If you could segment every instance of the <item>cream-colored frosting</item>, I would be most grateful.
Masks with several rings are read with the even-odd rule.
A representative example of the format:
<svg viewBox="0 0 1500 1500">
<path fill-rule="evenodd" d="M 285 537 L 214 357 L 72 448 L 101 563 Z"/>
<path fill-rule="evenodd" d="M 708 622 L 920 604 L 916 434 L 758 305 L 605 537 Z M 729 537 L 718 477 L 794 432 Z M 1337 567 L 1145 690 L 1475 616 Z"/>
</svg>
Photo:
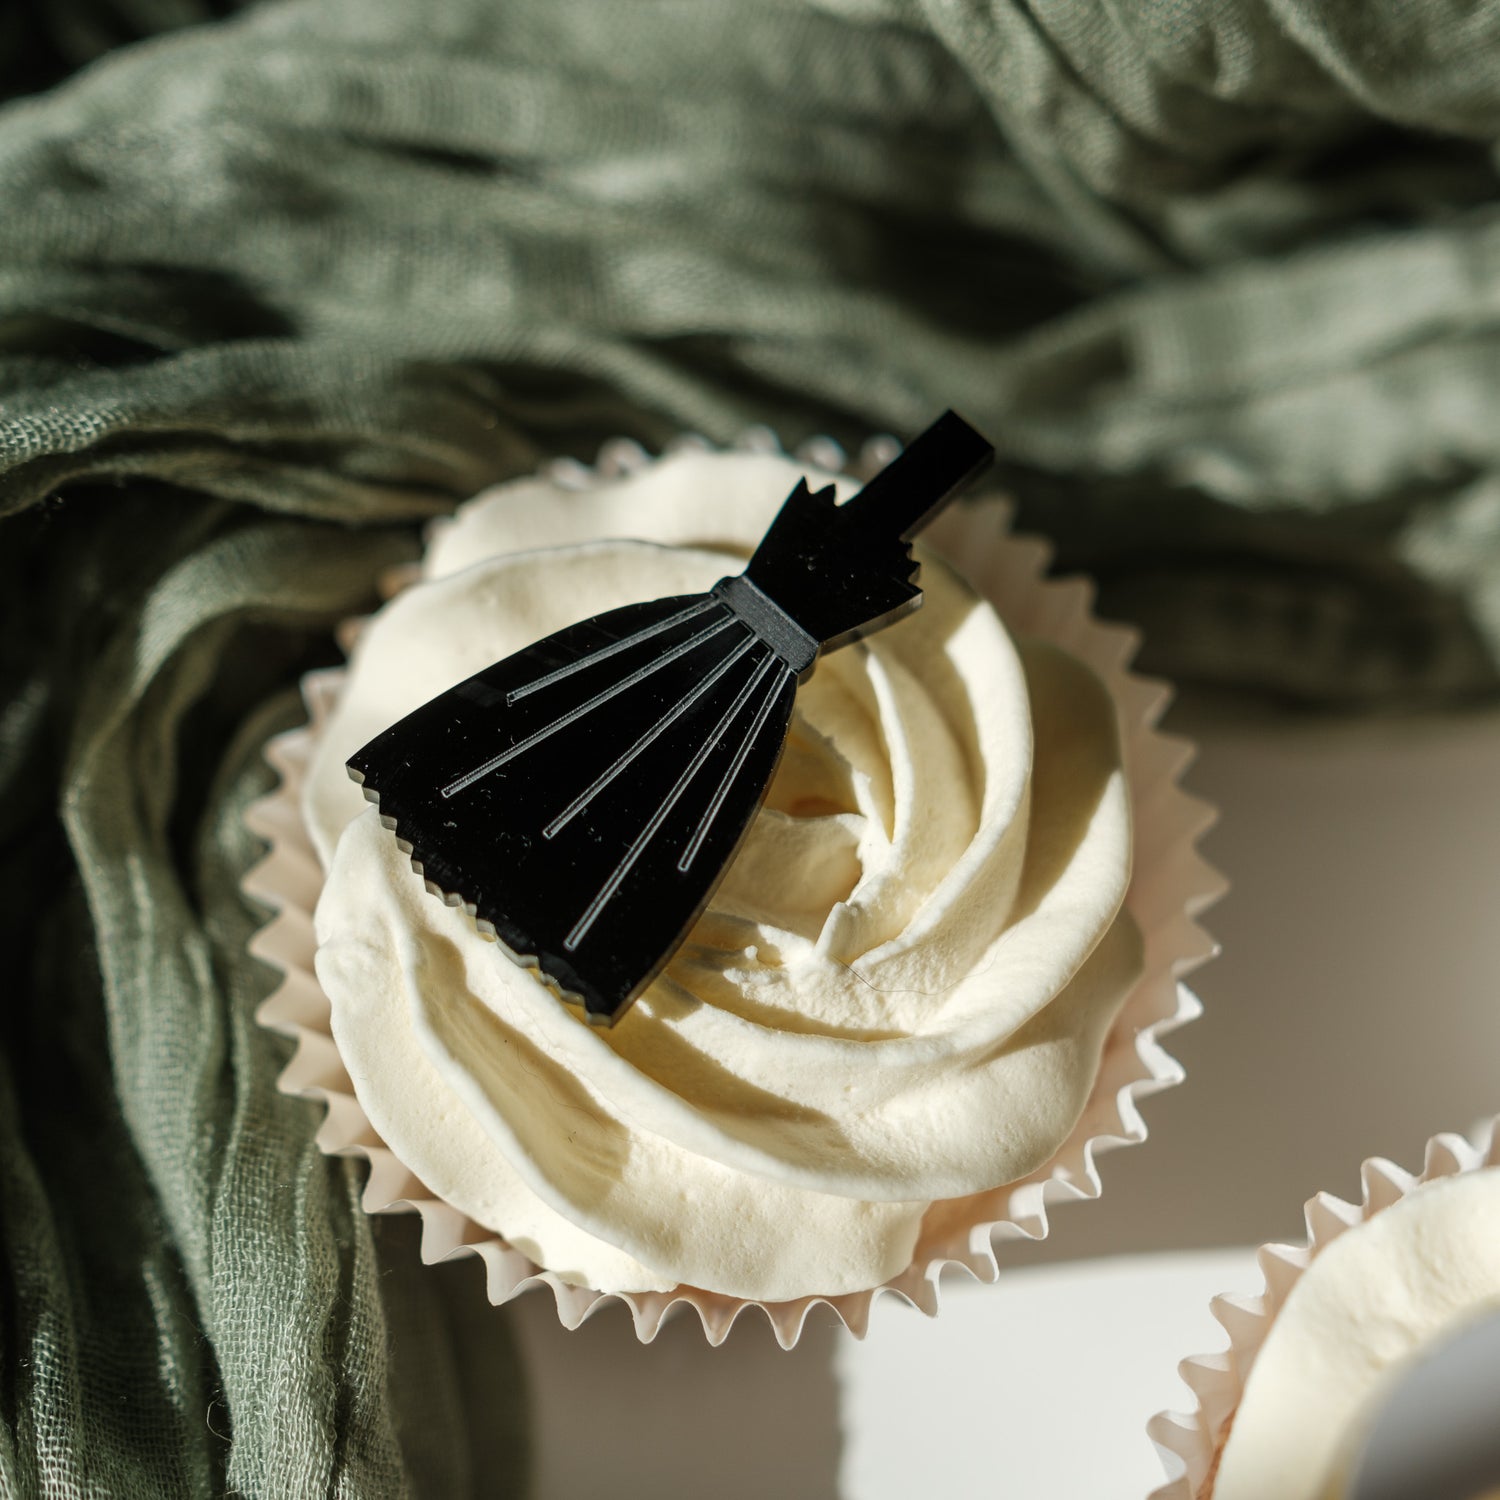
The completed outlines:
<svg viewBox="0 0 1500 1500">
<path fill-rule="evenodd" d="M 1404 1368 L 1469 1319 L 1500 1306 L 1500 1168 L 1488 1168 L 1431 1181 L 1331 1241 L 1295 1284 L 1255 1359 L 1225 1444 L 1212 1492 L 1213 1500 L 1334 1500 L 1343 1494 L 1371 1419 Z"/>
<path fill-rule="evenodd" d="M 899 625 L 826 657 L 800 692 L 788 747 L 764 808 L 712 903 L 668 968 L 612 1030 L 595 1029 L 424 887 L 343 770 L 344 759 L 384 726 L 486 665 L 581 617 L 635 601 L 704 590 L 739 566 L 804 468 L 776 455 L 682 453 L 581 494 L 535 479 L 481 496 L 433 538 L 422 577 L 368 623 L 310 769 L 303 809 L 328 877 L 317 911 L 318 975 L 332 1002 L 335 1038 L 372 1126 L 429 1188 L 557 1273 L 601 1290 L 664 1290 L 681 1283 L 766 1301 L 870 1288 L 907 1266 L 929 1203 L 996 1188 L 1044 1165 L 1081 1115 L 1110 1023 L 1140 970 L 1139 936 L 1122 906 L 1131 868 L 1131 817 L 1112 704 L 1097 678 L 1054 646 L 1010 639 L 993 610 L 938 560 L 924 560 L 925 607 Z"/>
</svg>

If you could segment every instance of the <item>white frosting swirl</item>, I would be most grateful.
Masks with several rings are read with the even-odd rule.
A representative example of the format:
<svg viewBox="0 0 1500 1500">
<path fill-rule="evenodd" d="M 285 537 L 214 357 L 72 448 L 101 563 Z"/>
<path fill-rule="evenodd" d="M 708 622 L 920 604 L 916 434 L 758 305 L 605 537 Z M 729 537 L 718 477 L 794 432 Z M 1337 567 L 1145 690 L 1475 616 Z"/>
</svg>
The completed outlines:
<svg viewBox="0 0 1500 1500">
<path fill-rule="evenodd" d="M 1139 939 L 1122 903 L 1131 871 L 1131 820 L 1112 703 L 1090 671 L 1051 645 L 1010 639 L 992 609 L 935 558 L 924 560 L 925 608 L 900 625 L 827 657 L 800 692 L 789 745 L 765 806 L 708 910 L 665 972 L 612 1030 L 592 1029 L 454 910 L 431 898 L 343 770 L 344 759 L 380 729 L 469 674 L 586 614 L 657 596 L 703 591 L 746 556 L 803 469 L 776 455 L 683 453 L 582 495 L 536 479 L 475 500 L 433 540 L 420 583 L 398 596 L 367 627 L 309 775 L 303 808 L 328 876 L 317 911 L 318 975 L 332 1002 L 334 1032 L 362 1105 L 380 1135 L 429 1188 L 554 1271 L 600 1290 L 665 1290 L 680 1283 L 765 1301 L 870 1288 L 905 1268 L 929 1205 L 1011 1183 L 1048 1161 L 1082 1113 L 1109 1025 L 1140 969 Z"/>
</svg>

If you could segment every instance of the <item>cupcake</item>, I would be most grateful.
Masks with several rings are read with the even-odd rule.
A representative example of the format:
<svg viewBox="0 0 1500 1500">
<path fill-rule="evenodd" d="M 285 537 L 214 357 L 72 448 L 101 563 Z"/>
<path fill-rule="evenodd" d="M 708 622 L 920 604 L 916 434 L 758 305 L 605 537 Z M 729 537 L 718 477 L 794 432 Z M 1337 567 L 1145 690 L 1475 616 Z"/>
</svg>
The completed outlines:
<svg viewBox="0 0 1500 1500">
<path fill-rule="evenodd" d="M 968 578 L 931 551 L 922 554 L 924 608 L 895 627 L 825 657 L 799 694 L 790 738 L 764 807 L 709 907 L 662 973 L 612 1029 L 591 1027 L 455 908 L 435 899 L 344 770 L 347 757 L 388 724 L 479 669 L 586 615 L 661 596 L 699 593 L 740 567 L 799 478 L 853 494 L 859 483 L 767 451 L 713 452 L 692 444 L 652 463 L 634 449 L 614 472 L 558 471 L 487 492 L 434 531 L 418 575 L 360 629 L 347 673 L 311 684 L 312 728 L 277 748 L 284 792 L 261 824 L 311 852 L 296 899 L 285 896 L 273 854 L 254 887 L 286 907 L 315 901 L 315 987 L 303 927 L 294 954 L 273 933 L 260 947 L 286 968 L 294 999 L 273 995 L 264 1018 L 307 1038 L 285 1084 L 323 1092 L 340 1122 L 325 1143 L 372 1154 L 371 1207 L 387 1194 L 424 1208 L 434 1255 L 462 1247 L 486 1256 L 495 1301 L 541 1279 L 573 1322 L 606 1294 L 626 1300 L 646 1337 L 675 1300 L 692 1303 L 717 1338 L 744 1306 L 761 1305 L 789 1343 L 811 1304 L 826 1300 L 858 1331 L 876 1291 L 890 1287 L 932 1311 L 940 1266 L 953 1259 L 992 1277 L 992 1233 L 1045 1233 L 1047 1195 L 1095 1196 L 1094 1151 L 1144 1134 L 1133 1098 L 1178 1076 L 1155 1036 L 1196 1009 L 1177 977 L 1210 950 L 1190 916 L 1216 888 L 1191 846 L 1206 817 L 1174 784 L 1184 749 L 1150 730 L 1164 694 L 1125 673 L 1129 637 L 1091 622 L 1081 588 L 1040 583 L 1041 550 L 1008 540 L 995 502 L 965 506 L 933 530 Z"/>
<path fill-rule="evenodd" d="M 1174 1477 L 1152 1500 L 1336 1500 L 1350 1493 L 1385 1404 L 1403 1378 L 1479 1320 L 1500 1313 L 1500 1138 L 1490 1124 L 1482 1150 L 1459 1137 L 1441 1136 L 1429 1143 L 1423 1173 L 1415 1178 L 1383 1159 L 1366 1161 L 1362 1170 L 1363 1202 L 1355 1206 L 1321 1194 L 1307 1204 L 1308 1241 L 1304 1247 L 1269 1245 L 1259 1253 L 1267 1289 L 1253 1300 L 1218 1299 L 1214 1312 L 1231 1336 L 1229 1351 L 1185 1361 L 1181 1372 L 1200 1400 L 1197 1413 L 1159 1415 L 1150 1430 Z"/>
</svg>

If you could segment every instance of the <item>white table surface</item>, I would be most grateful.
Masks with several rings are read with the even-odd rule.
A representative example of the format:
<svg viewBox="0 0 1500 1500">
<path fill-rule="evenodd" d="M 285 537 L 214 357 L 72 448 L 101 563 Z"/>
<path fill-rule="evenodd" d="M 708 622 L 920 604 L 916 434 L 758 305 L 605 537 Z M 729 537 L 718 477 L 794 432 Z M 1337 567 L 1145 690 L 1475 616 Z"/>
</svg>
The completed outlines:
<svg viewBox="0 0 1500 1500">
<path fill-rule="evenodd" d="M 618 1310 L 604 1313 L 573 1335 L 559 1338 L 550 1308 L 540 1297 L 519 1310 L 537 1441 L 536 1500 L 626 1500 L 710 1496 L 717 1500 L 762 1500 L 768 1496 L 876 1500 L 980 1496 L 1014 1500 L 1141 1500 L 1164 1476 L 1144 1429 L 1148 1418 L 1163 1407 L 1186 1408 L 1191 1398 L 1174 1371 L 1183 1355 L 1223 1347 L 1226 1339 L 1206 1307 L 1216 1292 L 1260 1288 L 1252 1251 L 1243 1249 L 1119 1258 L 1019 1270 L 992 1287 L 956 1280 L 936 1320 L 889 1301 L 878 1306 L 864 1343 L 819 1323 L 790 1353 L 779 1350 L 765 1326 L 741 1327 L 716 1351 L 686 1319 L 669 1323 L 651 1348 L 636 1344 Z"/>
<path fill-rule="evenodd" d="M 1000 1286 L 955 1285 L 937 1322 L 885 1303 L 863 1345 L 825 1321 L 812 1323 L 795 1351 L 781 1352 L 764 1326 L 737 1326 L 722 1349 L 708 1349 L 694 1321 L 676 1320 L 644 1349 L 617 1308 L 568 1334 L 539 1295 L 503 1312 L 518 1327 L 532 1382 L 537 1500 L 840 1495 L 846 1500 L 983 1495 L 1015 1500 L 1140 1500 L 1163 1476 L 1143 1429 L 1152 1411 L 1186 1402 L 1176 1362 L 1225 1342 L 1205 1307 L 1214 1292 L 1257 1288 L 1247 1244 L 1301 1236 L 1301 1202 L 1319 1188 L 1354 1196 L 1361 1157 L 1380 1154 L 1414 1166 L 1427 1137 L 1500 1110 L 1500 794 L 1500 714 L 1436 721 L 1211 725 L 1193 730 L 1203 749 L 1187 783 L 1223 813 L 1204 846 L 1235 887 L 1208 920 L 1225 953 L 1193 979 L 1206 1015 L 1172 1039 L 1189 1081 L 1144 1106 L 1152 1140 L 1103 1159 L 1104 1199 L 1061 1209 L 1046 1245 L 1003 1247 Z"/>
<path fill-rule="evenodd" d="M 838 1492 L 847 1500 L 887 1500 L 917 1496 L 983 1496 L 1019 1500 L 1138 1500 L 1162 1482 L 1164 1470 L 1144 1431 L 1147 1420 L 1162 1408 L 1189 1409 L 1192 1397 L 1175 1372 L 1184 1355 L 1225 1348 L 1228 1338 L 1208 1312 L 1208 1300 L 1224 1290 L 1256 1291 L 1262 1286 L 1252 1250 L 1243 1249 L 1112 1258 L 1022 1270 L 991 1287 L 957 1286 L 940 1318 L 929 1322 L 890 1306 L 863 1346 L 846 1340 L 834 1352 L 844 1435 Z"/>
</svg>

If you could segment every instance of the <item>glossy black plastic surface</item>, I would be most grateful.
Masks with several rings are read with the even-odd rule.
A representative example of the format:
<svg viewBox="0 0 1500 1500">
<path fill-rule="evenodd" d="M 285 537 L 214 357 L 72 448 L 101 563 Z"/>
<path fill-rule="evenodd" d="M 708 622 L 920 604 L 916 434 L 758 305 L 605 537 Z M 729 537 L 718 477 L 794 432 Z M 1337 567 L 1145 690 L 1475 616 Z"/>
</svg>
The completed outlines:
<svg viewBox="0 0 1500 1500">
<path fill-rule="evenodd" d="M 1477 1305 L 1429 1343 L 1388 1370 L 1362 1417 L 1366 1425 L 1364 1442 L 1346 1495 L 1351 1500 L 1481 1500 L 1500 1491 L 1500 1310 Z M 1393 1316 L 1383 1308 L 1370 1316 Z"/>
<path fill-rule="evenodd" d="M 781 754 L 799 680 L 812 670 L 818 654 L 890 623 L 920 601 L 907 544 L 912 534 L 990 459 L 992 448 L 961 419 L 948 412 L 845 506 L 799 483 L 741 576 L 721 580 L 710 593 L 626 606 L 560 631 L 444 693 L 372 740 L 347 763 L 429 882 L 588 1013 L 592 1020 L 613 1021 L 657 975 L 700 915 L 758 811 Z"/>
</svg>

